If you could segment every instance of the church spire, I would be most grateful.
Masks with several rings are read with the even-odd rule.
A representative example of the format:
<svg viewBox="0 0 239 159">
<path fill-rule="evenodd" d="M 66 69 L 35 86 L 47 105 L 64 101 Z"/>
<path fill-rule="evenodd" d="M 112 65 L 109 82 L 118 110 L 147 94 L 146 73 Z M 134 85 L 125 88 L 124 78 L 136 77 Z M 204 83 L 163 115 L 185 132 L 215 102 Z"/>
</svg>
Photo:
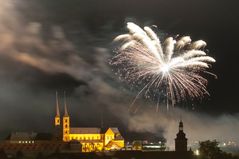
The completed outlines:
<svg viewBox="0 0 239 159">
<path fill-rule="evenodd" d="M 60 115 L 59 104 L 58 97 L 58 93 L 56 90 L 56 111 L 55 122 L 55 126 L 60 126 Z"/>
<path fill-rule="evenodd" d="M 66 100 L 66 96 L 64 91 L 64 116 L 70 116 L 68 114 Z"/>
<path fill-rule="evenodd" d="M 56 116 L 60 117 L 58 116 L 60 116 L 59 106 L 58 93 L 56 90 Z"/>
<path fill-rule="evenodd" d="M 183 131 L 183 124 L 182 119 L 180 119 L 179 126 L 179 131 Z"/>
<path fill-rule="evenodd" d="M 176 136 L 175 141 L 175 151 L 187 151 L 187 140 L 186 135 L 183 131 L 183 124 L 182 119 L 180 119 L 179 126 L 179 131 Z"/>
<path fill-rule="evenodd" d="M 64 109 L 63 124 L 63 134 L 62 138 L 63 136 L 63 141 L 70 141 L 70 136 L 69 138 L 70 130 L 70 116 L 68 114 L 66 100 L 66 96 L 64 91 Z"/>
</svg>

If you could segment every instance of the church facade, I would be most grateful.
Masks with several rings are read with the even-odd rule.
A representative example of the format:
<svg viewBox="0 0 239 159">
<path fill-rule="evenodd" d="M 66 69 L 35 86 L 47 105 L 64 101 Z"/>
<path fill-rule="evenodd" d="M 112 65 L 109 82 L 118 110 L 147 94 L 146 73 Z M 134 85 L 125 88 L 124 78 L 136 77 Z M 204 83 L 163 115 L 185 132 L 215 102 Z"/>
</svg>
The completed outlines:
<svg viewBox="0 0 239 159">
<path fill-rule="evenodd" d="M 59 104 L 58 97 L 56 94 L 56 113 L 54 125 L 56 130 L 56 135 L 58 139 L 63 141 L 64 142 L 69 142 L 73 141 L 80 142 L 82 146 L 82 152 L 92 152 L 96 151 L 113 150 L 119 150 L 123 148 L 124 148 L 124 139 L 121 135 L 117 127 L 112 127 L 108 128 L 104 133 L 100 128 L 94 127 L 72 127 L 70 123 L 70 116 L 68 112 L 67 107 L 66 101 L 65 100 L 64 107 L 64 114 L 61 121 L 61 117 L 59 109 Z"/>
</svg>

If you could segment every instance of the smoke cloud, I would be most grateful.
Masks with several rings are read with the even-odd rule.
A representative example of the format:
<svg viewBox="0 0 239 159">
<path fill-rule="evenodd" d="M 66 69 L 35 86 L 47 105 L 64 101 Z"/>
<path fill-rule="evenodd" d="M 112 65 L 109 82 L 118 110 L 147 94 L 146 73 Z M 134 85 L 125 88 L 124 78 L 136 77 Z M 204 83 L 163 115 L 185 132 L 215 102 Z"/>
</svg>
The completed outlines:
<svg viewBox="0 0 239 159">
<path fill-rule="evenodd" d="M 54 114 L 54 95 L 56 90 L 60 91 L 61 98 L 63 91 L 67 91 L 67 96 L 70 96 L 69 105 L 74 105 L 70 108 L 70 112 L 78 112 L 72 115 L 78 116 L 80 111 L 80 119 L 90 116 L 93 118 L 93 123 L 100 120 L 100 110 L 109 106 L 108 102 L 115 100 L 117 96 L 120 97 L 120 92 L 115 87 L 111 76 L 112 72 L 108 65 L 108 61 L 110 52 L 106 45 L 105 39 L 111 39 L 110 36 L 99 38 L 89 32 L 84 25 L 69 31 L 58 25 L 53 22 L 46 25 L 45 21 L 32 21 L 28 19 L 20 13 L 18 4 L 22 4 L 18 1 L 16 2 L 12 0 L 8 1 L 2 0 L 0 8 L 0 67 L 0 84 L 1 88 L 0 93 L 1 115 L 3 127 L 2 131 L 20 130 L 25 130 L 30 127 L 39 131 L 44 131 L 51 128 L 52 117 Z M 20 1 L 26 5 L 25 8 L 32 8 L 24 1 Z M 75 41 L 68 39 L 78 37 Z M 49 123 L 45 128 L 44 123 Z M 10 113 L 12 118 L 8 120 Z M 22 126 L 22 122 L 27 124 Z M 36 127 L 37 123 L 41 125 Z M 115 98 L 111 98 L 114 94 Z"/>
<path fill-rule="evenodd" d="M 170 149 L 174 149 L 174 140 L 178 131 L 179 122 L 181 118 L 184 124 L 184 131 L 188 140 L 189 148 L 197 145 L 199 141 L 212 140 L 216 139 L 217 141 L 224 142 L 233 141 L 238 143 L 239 141 L 238 135 L 239 127 L 239 114 L 233 115 L 226 114 L 218 116 L 213 116 L 203 113 L 188 111 L 179 108 L 175 108 L 168 112 L 159 111 L 158 113 L 151 109 L 151 110 L 148 109 L 142 112 L 132 116 L 127 116 L 128 120 L 128 127 L 131 131 L 144 132 L 152 132 L 156 135 L 160 135 L 160 131 L 167 140 L 167 145 Z"/>
</svg>

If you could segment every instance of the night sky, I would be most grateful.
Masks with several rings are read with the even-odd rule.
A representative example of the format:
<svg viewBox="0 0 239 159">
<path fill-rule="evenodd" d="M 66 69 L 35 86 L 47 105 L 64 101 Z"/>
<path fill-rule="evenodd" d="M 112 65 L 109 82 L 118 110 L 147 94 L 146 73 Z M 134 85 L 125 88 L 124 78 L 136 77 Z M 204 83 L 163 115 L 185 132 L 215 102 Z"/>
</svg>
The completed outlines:
<svg viewBox="0 0 239 159">
<path fill-rule="evenodd" d="M 185 111 L 194 111 L 199 115 L 206 114 L 209 119 L 215 121 L 224 121 L 221 117 L 229 114 L 233 119 L 234 123 L 238 121 L 238 99 L 239 79 L 237 62 L 238 58 L 239 14 L 237 0 L 117 0 L 69 0 L 30 0 L 8 0 L 0 0 L 0 110 L 0 132 L 4 132 L 0 136 L 4 136 L 7 132 L 19 130 L 24 131 L 47 131 L 51 129 L 50 123 L 54 114 L 55 90 L 59 91 L 62 103 L 63 90 L 67 91 L 67 100 L 69 104 L 69 111 L 73 116 L 73 124 L 84 126 L 101 126 L 103 120 L 104 126 L 118 126 L 123 129 L 125 133 L 133 129 L 127 128 L 130 124 L 131 118 L 137 118 L 137 115 L 127 114 L 127 109 L 136 93 L 118 79 L 114 74 L 108 63 L 113 54 L 113 48 L 112 39 L 119 34 L 126 33 L 125 25 L 127 21 L 132 21 L 142 26 L 149 25 L 157 25 L 162 36 L 190 35 L 193 40 L 202 39 L 207 42 L 206 52 L 217 60 L 210 70 L 217 75 L 218 79 L 208 76 L 208 90 L 211 97 L 206 97 L 201 101 L 187 101 L 177 106 Z M 153 103 L 140 99 L 138 105 L 142 105 L 139 113 L 151 111 Z M 153 131 L 161 134 L 165 127 L 160 127 Z M 145 128 L 133 130 L 143 132 Z"/>
</svg>

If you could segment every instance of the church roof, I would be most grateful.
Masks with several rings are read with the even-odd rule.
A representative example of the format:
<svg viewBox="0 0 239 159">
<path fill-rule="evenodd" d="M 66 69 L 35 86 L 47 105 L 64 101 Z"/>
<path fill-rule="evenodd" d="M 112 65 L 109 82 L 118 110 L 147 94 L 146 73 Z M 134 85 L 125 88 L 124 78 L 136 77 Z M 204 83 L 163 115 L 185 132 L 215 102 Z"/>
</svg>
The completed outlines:
<svg viewBox="0 0 239 159">
<path fill-rule="evenodd" d="M 112 141 L 111 141 L 104 147 L 111 148 L 113 147 L 115 149 L 120 149 L 122 147 L 120 146 L 116 143 Z"/>
<path fill-rule="evenodd" d="M 124 140 L 124 138 L 119 134 L 118 133 L 115 137 L 115 140 Z"/>
<path fill-rule="evenodd" d="M 6 139 L 7 140 L 15 141 L 19 141 L 24 140 L 24 141 L 29 140 L 27 141 L 32 140 L 51 140 L 53 139 L 53 135 L 49 133 L 43 133 L 27 132 L 13 132 L 11 133 L 10 133 Z"/>
<path fill-rule="evenodd" d="M 60 116 L 59 103 L 58 96 L 58 92 L 56 92 L 56 116 L 59 117 Z"/>
<path fill-rule="evenodd" d="M 119 128 L 114 127 L 110 127 L 111 130 L 116 134 L 116 133 L 120 133 L 118 129 Z"/>
<path fill-rule="evenodd" d="M 73 134 L 100 134 L 101 131 L 100 128 L 90 127 L 89 128 L 85 127 L 80 127 L 76 128 L 70 128 L 70 133 Z"/>
</svg>

